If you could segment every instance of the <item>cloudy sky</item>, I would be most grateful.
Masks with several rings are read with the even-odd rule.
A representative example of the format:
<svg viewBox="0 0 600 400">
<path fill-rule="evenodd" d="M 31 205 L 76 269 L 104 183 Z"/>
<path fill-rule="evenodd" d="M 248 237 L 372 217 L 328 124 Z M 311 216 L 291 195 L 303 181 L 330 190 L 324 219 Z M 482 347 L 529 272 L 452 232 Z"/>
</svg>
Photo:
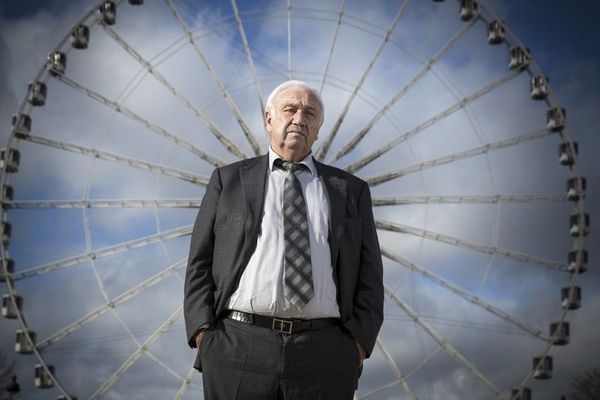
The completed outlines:
<svg viewBox="0 0 600 400">
<path fill-rule="evenodd" d="M 17 202 L 70 200 L 72 207 L 11 209 L 7 216 L 13 227 L 9 250 L 15 262 L 15 286 L 24 299 L 24 316 L 65 389 L 80 399 L 102 393 L 107 398 L 174 398 L 189 373 L 194 353 L 186 347 L 182 320 L 178 316 L 190 228 L 203 185 L 215 164 L 227 163 L 256 152 L 244 133 L 245 126 L 262 152 L 266 147 L 258 97 L 265 98 L 273 87 L 291 75 L 322 89 L 327 114 L 316 149 L 317 153 L 343 117 L 324 159 L 340 167 L 353 166 L 389 143 L 399 142 L 355 173 L 371 181 L 374 199 L 409 195 L 409 205 L 375 207 L 375 216 L 384 226 L 401 227 L 410 234 L 380 229 L 387 285 L 386 320 L 380 336 L 383 349 L 376 349 L 360 381 L 359 395 L 377 399 L 418 399 L 490 398 L 496 386 L 504 397 L 525 379 L 535 355 L 542 351 L 545 343 L 513 323 L 518 320 L 545 333 L 560 311 L 560 292 L 570 275 L 546 266 L 467 247 L 467 241 L 563 263 L 573 243 L 567 231 L 572 202 L 421 204 L 417 196 L 478 196 L 564 193 L 569 171 L 557 163 L 558 134 L 544 135 L 547 104 L 529 99 L 529 74 L 508 71 L 508 47 L 487 45 L 484 22 L 466 23 L 458 20 L 458 2 L 388 1 L 293 2 L 289 53 L 286 3 L 277 1 L 238 1 L 260 88 L 256 86 L 229 2 L 174 1 L 183 21 L 192 30 L 201 55 L 186 40 L 180 25 L 163 1 L 146 1 L 142 7 L 120 4 L 113 27 L 92 26 L 88 50 L 68 49 L 65 80 L 40 76 L 48 85 L 47 105 L 32 109 L 32 140 L 12 141 L 22 154 L 18 173 L 8 176 Z M 600 57 L 594 45 L 600 38 L 596 20 L 600 7 L 592 1 L 488 1 L 486 4 L 530 50 L 538 64 L 530 69 L 548 75 L 554 95 L 549 102 L 566 107 L 568 134 L 579 143 L 578 173 L 587 178 L 586 210 L 594 223 L 598 208 L 598 100 Z M 46 2 L 9 0 L 0 4 L 0 141 L 8 144 L 11 114 L 20 109 L 30 80 L 34 80 L 49 54 L 96 2 L 55 0 Z M 584 243 L 590 254 L 589 271 L 576 279 L 583 292 L 582 308 L 566 315 L 571 325 L 571 344 L 553 348 L 554 378 L 529 383 L 535 398 L 551 398 L 568 393 L 571 378 L 600 364 L 596 343 L 600 325 L 595 316 L 600 306 L 600 286 L 594 262 L 599 242 L 593 230 Z M 17 355 L 13 350 L 16 321 L 3 319 L 0 325 L 1 355 L 15 362 L 24 398 L 45 398 L 59 394 L 57 388 L 40 391 L 33 388 L 33 356 Z M 444 289 L 441 280 L 470 297 L 476 297 L 509 314 L 512 324 Z M 42 274 L 26 277 L 28 271 L 77 256 L 83 259 Z M 195 374 L 183 398 L 201 398 L 201 379 Z M 347 154 L 339 153 L 362 128 L 372 125 L 365 137 Z M 456 40 L 426 73 L 422 67 L 456 35 Z M 162 206 L 129 207 L 124 200 L 162 200 Z M 540 131 L 539 138 L 510 146 L 498 145 Z M 93 200 L 121 200 L 122 204 L 103 208 Z M 236 150 L 227 150 L 214 132 L 221 132 Z M 74 322 L 74 331 L 54 341 L 55 335 Z M 339 30 L 336 25 L 342 4 L 345 8 Z M 174 199 L 187 207 L 166 207 Z M 147 341 L 150 352 L 136 351 Z M 404 386 L 398 379 L 397 370 L 407 378 Z M 102 306 L 109 301 L 117 303 L 115 309 Z M 400 176 L 380 184 L 391 173 Z M 449 344 L 445 351 L 435 337 Z M 412 321 L 413 311 L 424 323 Z M 373 119 L 388 104 L 384 116 Z M 466 98 L 467 108 L 456 106 Z M 469 365 L 458 360 L 459 352 Z"/>
</svg>

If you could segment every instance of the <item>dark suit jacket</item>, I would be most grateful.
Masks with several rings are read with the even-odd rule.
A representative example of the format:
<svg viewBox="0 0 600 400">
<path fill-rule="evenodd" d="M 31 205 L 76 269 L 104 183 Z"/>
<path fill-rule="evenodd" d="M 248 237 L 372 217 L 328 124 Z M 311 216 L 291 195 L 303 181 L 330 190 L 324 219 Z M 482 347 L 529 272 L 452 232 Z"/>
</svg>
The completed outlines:
<svg viewBox="0 0 600 400">
<path fill-rule="evenodd" d="M 240 161 L 214 170 L 206 189 L 193 230 L 184 291 L 184 310 L 187 338 L 190 346 L 195 347 L 195 336 L 200 327 L 212 324 L 224 312 L 228 299 L 236 289 L 243 271 L 255 249 L 262 219 L 265 188 L 268 169 L 268 155 Z M 330 204 L 330 222 L 329 243 L 342 325 L 362 344 L 369 355 L 372 351 L 380 327 L 383 321 L 383 288 L 381 256 L 373 218 L 370 192 L 367 183 L 344 171 L 315 161 L 317 169 L 326 189 Z"/>
</svg>

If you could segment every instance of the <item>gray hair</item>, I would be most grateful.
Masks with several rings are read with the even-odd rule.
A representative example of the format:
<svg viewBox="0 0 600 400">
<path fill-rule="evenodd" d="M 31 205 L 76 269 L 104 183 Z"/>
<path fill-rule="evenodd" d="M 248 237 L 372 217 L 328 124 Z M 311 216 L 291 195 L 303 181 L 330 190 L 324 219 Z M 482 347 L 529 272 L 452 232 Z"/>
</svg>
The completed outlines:
<svg viewBox="0 0 600 400">
<path fill-rule="evenodd" d="M 321 109 L 319 125 L 322 125 L 324 118 L 324 107 L 322 99 L 318 91 L 302 81 L 296 80 L 289 80 L 279 85 L 272 91 L 267 100 L 266 106 L 265 110 L 270 113 L 273 113 L 274 101 L 277 96 L 284 90 L 290 87 L 301 87 L 309 92 L 317 99 Z"/>
</svg>

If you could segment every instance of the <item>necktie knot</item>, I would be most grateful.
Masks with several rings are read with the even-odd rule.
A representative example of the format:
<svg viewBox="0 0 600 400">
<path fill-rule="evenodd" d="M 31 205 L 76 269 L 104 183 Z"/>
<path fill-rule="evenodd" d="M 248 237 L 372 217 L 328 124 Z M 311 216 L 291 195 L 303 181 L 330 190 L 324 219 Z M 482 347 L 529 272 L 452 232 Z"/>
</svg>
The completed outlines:
<svg viewBox="0 0 600 400">
<path fill-rule="evenodd" d="M 297 171 L 301 171 L 309 168 L 305 165 L 305 164 L 286 161 L 280 158 L 277 158 L 274 163 L 275 167 L 283 170 L 287 172 L 291 172 L 295 174 Z"/>
</svg>

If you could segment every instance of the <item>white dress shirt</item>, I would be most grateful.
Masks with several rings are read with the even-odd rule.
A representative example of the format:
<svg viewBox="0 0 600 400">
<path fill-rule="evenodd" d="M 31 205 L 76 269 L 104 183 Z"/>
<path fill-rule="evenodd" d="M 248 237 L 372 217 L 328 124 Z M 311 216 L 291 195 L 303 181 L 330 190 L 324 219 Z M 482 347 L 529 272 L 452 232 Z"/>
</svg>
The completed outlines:
<svg viewBox="0 0 600 400">
<path fill-rule="evenodd" d="M 283 296 L 284 276 L 284 230 L 283 199 L 285 172 L 273 166 L 274 162 L 279 156 L 269 147 L 269 168 L 266 186 L 263 216 L 255 250 L 250 259 L 241 277 L 238 288 L 229 300 L 228 309 L 271 316 L 308 319 L 317 318 L 340 317 L 339 309 L 336 299 L 336 289 L 333 278 L 333 271 L 328 240 L 330 210 L 326 191 L 317 171 L 311 153 L 301 163 L 307 166 L 308 170 L 303 169 L 295 173 L 301 185 L 306 205 L 311 253 L 312 272 L 314 289 L 314 297 L 299 311 Z"/>
</svg>

